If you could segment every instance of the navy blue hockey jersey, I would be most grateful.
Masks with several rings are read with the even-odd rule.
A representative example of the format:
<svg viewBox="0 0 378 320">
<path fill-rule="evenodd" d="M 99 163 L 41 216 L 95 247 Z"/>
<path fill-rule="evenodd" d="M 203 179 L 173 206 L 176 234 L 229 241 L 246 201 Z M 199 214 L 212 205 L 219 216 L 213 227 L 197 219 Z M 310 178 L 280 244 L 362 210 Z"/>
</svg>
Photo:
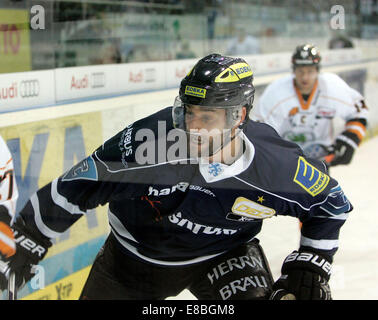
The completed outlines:
<svg viewBox="0 0 378 320">
<path fill-rule="evenodd" d="M 278 215 L 285 215 L 299 218 L 302 223 L 300 246 L 314 249 L 332 257 L 338 247 L 339 231 L 353 207 L 336 181 L 327 175 L 323 163 L 313 159 L 305 158 L 301 150 L 296 144 L 283 140 L 270 125 L 249 121 L 241 135 L 245 145 L 243 155 L 231 165 L 219 163 L 207 163 L 200 160 L 188 158 L 181 147 L 183 133 L 173 129 L 171 116 L 172 108 L 168 107 L 130 125 L 107 141 L 90 155 L 59 177 L 36 192 L 21 212 L 29 225 L 34 225 L 45 237 L 54 238 L 60 235 L 89 210 L 108 203 L 108 218 L 112 233 L 125 251 L 149 262 L 165 265 L 182 265 L 203 261 L 252 240 L 261 230 L 263 220 Z"/>
</svg>

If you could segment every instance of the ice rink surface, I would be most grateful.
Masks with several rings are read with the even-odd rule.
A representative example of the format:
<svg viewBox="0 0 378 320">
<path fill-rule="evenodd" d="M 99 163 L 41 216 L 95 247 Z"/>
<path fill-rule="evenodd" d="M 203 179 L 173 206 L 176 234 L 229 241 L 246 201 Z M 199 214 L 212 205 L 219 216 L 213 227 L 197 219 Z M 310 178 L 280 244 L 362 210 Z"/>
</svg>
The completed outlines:
<svg viewBox="0 0 378 320">
<path fill-rule="evenodd" d="M 340 233 L 339 249 L 335 256 L 332 276 L 330 282 L 333 300 L 378 300 L 378 169 L 378 136 L 363 143 L 357 151 L 351 164 L 347 166 L 339 166 L 331 168 L 331 175 L 337 180 L 354 207 Z M 283 259 L 292 251 L 298 248 L 299 236 L 298 222 L 295 218 L 279 216 L 265 220 L 261 233 L 257 236 L 264 250 L 269 262 L 275 280 L 279 277 Z M 176 297 L 167 298 L 171 300 L 191 300 L 196 298 L 189 291 L 185 290 Z"/>
</svg>

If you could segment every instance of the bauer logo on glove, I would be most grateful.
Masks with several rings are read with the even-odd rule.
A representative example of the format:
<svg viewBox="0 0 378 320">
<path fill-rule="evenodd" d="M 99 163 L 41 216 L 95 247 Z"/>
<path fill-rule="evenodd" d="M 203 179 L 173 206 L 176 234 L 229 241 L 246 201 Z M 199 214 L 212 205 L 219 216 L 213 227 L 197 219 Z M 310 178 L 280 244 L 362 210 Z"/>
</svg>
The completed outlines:
<svg viewBox="0 0 378 320">
<path fill-rule="evenodd" d="M 332 268 L 332 266 L 328 261 L 323 258 L 322 258 L 315 254 L 307 252 L 293 252 L 285 259 L 284 263 L 295 262 L 295 261 L 302 262 L 309 262 L 313 264 L 317 267 L 322 269 L 326 274 L 330 276 Z"/>
</svg>

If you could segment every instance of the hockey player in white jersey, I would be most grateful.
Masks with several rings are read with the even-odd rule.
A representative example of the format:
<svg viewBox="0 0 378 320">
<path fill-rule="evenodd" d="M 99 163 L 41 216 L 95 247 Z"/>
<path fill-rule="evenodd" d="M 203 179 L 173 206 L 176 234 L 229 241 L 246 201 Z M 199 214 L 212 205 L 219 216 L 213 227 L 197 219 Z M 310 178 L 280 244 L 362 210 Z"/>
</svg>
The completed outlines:
<svg viewBox="0 0 378 320">
<path fill-rule="evenodd" d="M 13 231 L 11 227 L 12 222 L 15 215 L 16 203 L 18 196 L 18 192 L 14 172 L 12 156 L 3 138 L 0 135 L 0 260 L 6 259 L 14 255 L 16 251 L 16 246 Z M 7 266 L 1 263 L 0 268 L 6 269 L 1 271 L 7 273 L 8 269 Z M 0 276 L 0 283 L 7 280 Z"/>
<path fill-rule="evenodd" d="M 31 267 L 44 257 L 54 238 L 59 237 L 81 217 L 97 206 L 108 204 L 108 215 L 111 232 L 95 260 L 81 294 L 80 299 L 165 299 L 187 289 L 198 299 L 236 300 L 279 299 L 292 293 L 297 299 L 331 299 L 329 281 L 334 253 L 338 250 L 339 231 L 353 208 L 337 181 L 328 175 L 322 162 L 306 157 L 296 144 L 282 139 L 271 126 L 249 120 L 254 98 L 253 74 L 250 66 L 242 59 L 212 54 L 201 59 L 181 82 L 179 93 L 173 107 L 167 107 L 145 118 L 137 120 L 109 139 L 89 156 L 33 194 L 16 219 L 14 229 L 29 239 L 29 251 L 18 244 L 16 254 L 9 259 L 16 269 L 18 287 L 31 278 Z M 303 224 L 300 245 L 284 260 L 281 277 L 274 282 L 265 254 L 256 237 L 261 232 L 263 220 L 279 215 L 299 218 Z M 147 163 L 138 158 L 152 150 L 153 157 Z M 188 150 L 201 152 L 192 157 Z M 140 135 L 148 132 L 147 140 Z M 159 130 L 162 124 L 166 130 Z"/>
<path fill-rule="evenodd" d="M 297 46 L 292 58 L 293 74 L 286 76 L 271 83 L 262 94 L 252 116 L 254 120 L 264 122 L 274 127 L 283 138 L 298 143 L 307 155 L 324 160 L 330 166 L 350 163 L 354 153 L 362 140 L 366 132 L 368 110 L 365 105 L 363 96 L 351 87 L 335 73 L 319 72 L 321 57 L 317 48 L 309 44 Z M 345 129 L 340 133 L 335 133 L 333 118 L 339 118 L 345 121 Z"/>
</svg>

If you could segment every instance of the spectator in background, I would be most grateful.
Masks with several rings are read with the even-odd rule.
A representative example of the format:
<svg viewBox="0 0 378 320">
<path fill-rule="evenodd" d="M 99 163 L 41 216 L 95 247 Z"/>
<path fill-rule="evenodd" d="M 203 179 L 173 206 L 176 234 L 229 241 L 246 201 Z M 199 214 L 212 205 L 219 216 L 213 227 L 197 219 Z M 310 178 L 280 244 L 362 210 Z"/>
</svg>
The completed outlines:
<svg viewBox="0 0 378 320">
<path fill-rule="evenodd" d="M 260 53 L 260 44 L 258 39 L 246 33 L 245 29 L 241 28 L 238 28 L 236 32 L 236 38 L 232 39 L 228 46 L 226 51 L 228 55 L 245 55 L 256 54 Z"/>
<path fill-rule="evenodd" d="M 104 46 L 102 56 L 102 63 L 105 64 L 121 63 L 121 54 L 118 43 L 116 42 L 112 42 Z"/>
<path fill-rule="evenodd" d="M 100 55 L 95 57 L 96 58 L 91 59 L 91 64 L 112 64 L 121 63 L 122 61 L 121 52 L 119 47 L 118 42 L 114 41 L 110 42 L 108 42 L 103 45 L 100 51 Z"/>
<path fill-rule="evenodd" d="M 181 43 L 181 47 L 179 51 L 176 54 L 176 59 L 191 59 L 196 57 L 195 53 L 190 49 L 190 46 L 188 42 L 186 41 L 185 41 Z"/>
<path fill-rule="evenodd" d="M 328 44 L 328 48 L 331 49 L 349 48 L 353 48 L 354 46 L 352 42 L 346 35 L 338 34 L 334 34 L 330 40 Z"/>
</svg>

